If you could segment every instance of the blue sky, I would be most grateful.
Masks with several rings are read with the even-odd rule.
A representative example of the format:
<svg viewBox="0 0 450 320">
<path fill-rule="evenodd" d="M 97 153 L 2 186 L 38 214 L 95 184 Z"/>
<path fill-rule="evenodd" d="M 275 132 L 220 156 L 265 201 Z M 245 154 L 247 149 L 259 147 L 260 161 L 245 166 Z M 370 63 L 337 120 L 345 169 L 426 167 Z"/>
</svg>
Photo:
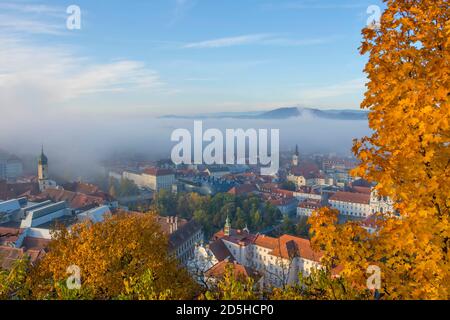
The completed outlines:
<svg viewBox="0 0 450 320">
<path fill-rule="evenodd" d="M 172 0 L 135 0 L 131 1 L 107 0 L 39 1 L 0 1 L 0 99 L 0 105 L 8 105 L 7 115 L 58 113 L 75 116 L 131 116 L 230 111 L 250 111 L 297 105 L 308 107 L 357 109 L 362 99 L 366 79 L 362 71 L 367 57 L 359 56 L 358 50 L 361 40 L 361 31 L 370 16 L 367 10 L 370 5 L 382 5 L 379 0 Z M 81 30 L 67 30 L 66 25 L 66 8 L 73 3 L 81 8 Z"/>
</svg>

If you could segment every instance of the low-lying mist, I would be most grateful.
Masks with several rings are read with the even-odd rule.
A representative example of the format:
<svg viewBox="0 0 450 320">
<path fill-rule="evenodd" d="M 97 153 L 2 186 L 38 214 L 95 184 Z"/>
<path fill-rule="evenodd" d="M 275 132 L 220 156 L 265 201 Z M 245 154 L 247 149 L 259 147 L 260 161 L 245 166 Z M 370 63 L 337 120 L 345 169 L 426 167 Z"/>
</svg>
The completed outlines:
<svg viewBox="0 0 450 320">
<path fill-rule="evenodd" d="M 9 123 L 3 118 L 0 122 L 0 148 L 23 157 L 38 157 L 42 143 L 50 162 L 50 171 L 55 174 L 76 179 L 81 178 L 85 179 L 92 175 L 101 173 L 100 161 L 111 158 L 118 154 L 132 155 L 139 154 L 145 156 L 150 160 L 155 160 L 169 157 L 171 149 L 176 143 L 170 140 L 172 131 L 178 128 L 186 128 L 193 133 L 194 121 L 182 119 L 136 118 L 128 118 L 95 116 L 87 117 L 74 119 L 70 117 L 53 119 L 36 117 L 33 121 Z M 250 120 L 228 119 L 209 119 L 203 120 L 203 129 L 216 128 L 225 133 L 225 129 L 247 129 L 251 128 L 260 129 L 280 129 L 280 151 L 292 150 L 297 143 L 301 153 L 335 153 L 343 155 L 351 155 L 352 139 L 362 137 L 370 132 L 366 121 L 329 120 L 310 117 L 298 117 L 281 120 Z"/>
</svg>

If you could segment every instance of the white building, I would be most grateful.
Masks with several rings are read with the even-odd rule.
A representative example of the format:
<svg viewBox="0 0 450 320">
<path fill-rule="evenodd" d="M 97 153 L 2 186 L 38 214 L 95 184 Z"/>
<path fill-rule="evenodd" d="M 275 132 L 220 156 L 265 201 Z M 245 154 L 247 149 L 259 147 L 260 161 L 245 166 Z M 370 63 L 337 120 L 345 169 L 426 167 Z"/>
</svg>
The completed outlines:
<svg viewBox="0 0 450 320">
<path fill-rule="evenodd" d="M 297 207 L 297 216 L 300 217 L 310 217 L 314 211 L 319 209 L 323 206 L 321 206 L 321 201 L 319 200 L 305 200 L 301 202 L 300 202 Z"/>
<path fill-rule="evenodd" d="M 124 179 L 127 179 L 133 181 L 135 185 L 142 189 L 146 188 L 150 188 L 149 185 L 148 180 L 147 182 L 146 178 L 141 172 L 127 169 L 129 170 L 124 170 L 122 175 Z"/>
<path fill-rule="evenodd" d="M 365 193 L 347 192 L 339 191 L 329 198 L 329 203 L 332 209 L 336 209 L 343 215 L 354 217 L 363 218 L 367 218 L 371 214 L 370 195 Z"/>
<path fill-rule="evenodd" d="M 153 168 L 149 168 L 145 170 L 143 174 L 148 182 L 150 189 L 156 192 L 158 192 L 163 189 L 168 191 L 172 191 L 172 185 L 176 183 L 175 175 L 173 171 L 170 169 Z"/>
<path fill-rule="evenodd" d="M 10 181 L 14 181 L 18 178 L 23 174 L 23 165 L 21 160 L 15 156 L 13 155 L 0 154 L 0 180 L 3 179 Z"/>
<path fill-rule="evenodd" d="M 225 227 L 225 228 L 214 235 L 212 244 L 220 242 L 226 247 L 222 251 L 221 257 L 215 260 L 222 261 L 225 259 L 256 271 L 263 277 L 262 284 L 268 286 L 276 286 L 278 287 L 297 282 L 299 272 L 307 276 L 313 268 L 321 268 L 320 261 L 322 253 L 313 250 L 309 240 L 285 234 L 278 238 L 275 238 L 263 235 L 255 235 L 248 232 L 248 230 L 241 230 L 231 229 L 228 218 Z"/>
<path fill-rule="evenodd" d="M 123 177 L 132 181 L 140 188 L 145 189 L 150 189 L 156 192 L 163 190 L 172 191 L 172 187 L 176 182 L 175 175 L 173 171 L 169 169 L 153 168 L 147 168 L 142 172 L 138 172 L 130 170 L 125 170 L 123 173 Z"/>
<path fill-rule="evenodd" d="M 306 180 L 304 176 L 302 175 L 298 175 L 291 173 L 287 176 L 287 180 L 294 183 L 297 189 L 303 186 L 306 186 Z"/>
<path fill-rule="evenodd" d="M 360 218 L 366 218 L 373 214 L 394 212 L 393 201 L 388 197 L 381 197 L 376 190 L 367 188 L 368 192 L 338 192 L 329 198 L 329 203 L 332 208 L 339 210 L 342 215 L 345 215 Z"/>
<path fill-rule="evenodd" d="M 322 196 L 320 192 L 309 187 L 304 187 L 302 188 L 301 188 L 297 191 L 293 193 L 294 197 L 298 199 L 297 200 L 301 201 L 308 200 L 315 200 L 320 201 L 322 200 Z"/>
<path fill-rule="evenodd" d="M 384 196 L 380 196 L 377 191 L 377 190 L 374 189 L 371 191 L 370 200 L 371 214 L 380 213 L 391 213 L 395 212 L 393 202 L 391 198 Z"/>
</svg>

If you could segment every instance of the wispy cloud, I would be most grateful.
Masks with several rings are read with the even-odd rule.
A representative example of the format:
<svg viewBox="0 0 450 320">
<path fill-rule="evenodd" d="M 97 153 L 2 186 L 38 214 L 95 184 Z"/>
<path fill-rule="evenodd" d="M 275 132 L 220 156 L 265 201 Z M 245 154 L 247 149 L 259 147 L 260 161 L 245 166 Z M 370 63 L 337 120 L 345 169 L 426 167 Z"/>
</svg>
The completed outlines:
<svg viewBox="0 0 450 320">
<path fill-rule="evenodd" d="M 304 101 L 309 102 L 315 102 L 322 99 L 329 98 L 333 98 L 343 96 L 350 94 L 354 94 L 363 91 L 367 82 L 367 78 L 358 78 L 347 81 L 339 83 L 326 86 L 311 88 L 304 88 L 300 91 L 299 95 Z"/>
<path fill-rule="evenodd" d="M 32 19 L 0 14 L 0 31 L 9 32 L 14 32 L 34 34 L 41 34 L 58 35 L 63 33 L 65 25 L 62 23 L 59 24 L 40 21 L 41 20 Z"/>
<path fill-rule="evenodd" d="M 270 39 L 272 35 L 268 34 L 251 34 L 249 35 L 244 35 L 232 37 L 227 37 L 197 42 L 189 43 L 183 46 L 186 48 L 209 48 L 228 47 L 232 46 L 253 44 L 258 43 L 264 40 Z"/>
<path fill-rule="evenodd" d="M 308 39 L 295 39 L 284 37 L 280 35 L 268 33 L 263 33 L 259 34 L 251 34 L 232 37 L 228 37 L 220 38 L 197 42 L 188 43 L 183 46 L 185 48 L 215 48 L 248 45 L 263 45 L 286 46 L 301 46 L 314 45 L 328 43 L 335 40 L 337 37 L 312 38 Z"/>
<path fill-rule="evenodd" d="M 268 4 L 264 4 L 263 7 L 267 9 L 278 9 L 301 10 L 327 10 L 350 9 L 355 9 L 366 8 L 367 4 L 364 3 L 360 0 L 347 2 L 339 0 L 339 1 L 334 0 L 330 1 L 324 0 L 304 0 L 302 1 L 280 2 Z"/>
<path fill-rule="evenodd" d="M 48 14 L 49 15 L 61 15 L 65 11 L 63 7 L 52 6 L 41 4 L 22 3 L 4 2 L 0 2 L 0 9 L 5 10 L 26 13 Z"/>
<path fill-rule="evenodd" d="M 19 2 L 15 3 L 11 2 L 0 2 L 0 32 L 7 34 L 11 32 L 25 34 L 44 34 L 55 35 L 62 34 L 65 29 L 65 19 L 66 15 L 64 7 L 46 5 L 24 2 Z"/>
<path fill-rule="evenodd" d="M 108 63 L 98 63 L 88 57 L 80 57 L 75 50 L 65 47 L 50 47 L 36 44 L 20 39 L 0 36 L 0 94 L 0 105 L 8 105 L 10 111 L 25 110 L 44 109 L 85 96 L 100 93 L 106 93 L 125 92 L 143 89 L 159 89 L 164 85 L 157 72 L 149 68 L 139 61 L 127 60 L 112 61 Z"/>
</svg>

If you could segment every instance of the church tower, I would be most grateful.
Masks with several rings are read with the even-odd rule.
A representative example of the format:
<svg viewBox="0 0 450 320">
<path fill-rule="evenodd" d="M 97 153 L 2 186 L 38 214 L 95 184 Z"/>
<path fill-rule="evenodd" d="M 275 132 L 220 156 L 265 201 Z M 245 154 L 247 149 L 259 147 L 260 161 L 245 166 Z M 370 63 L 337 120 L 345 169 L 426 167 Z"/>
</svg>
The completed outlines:
<svg viewBox="0 0 450 320">
<path fill-rule="evenodd" d="M 38 178 L 40 190 L 43 191 L 45 190 L 49 183 L 48 178 L 49 180 L 48 171 L 48 158 L 45 156 L 44 151 L 42 146 L 41 154 L 38 159 Z"/>
<path fill-rule="evenodd" d="M 298 166 L 299 162 L 299 156 L 298 145 L 296 145 L 296 147 L 295 152 L 292 158 L 292 165 L 294 166 Z"/>
<path fill-rule="evenodd" d="M 225 236 L 230 236 L 231 232 L 231 225 L 230 220 L 228 214 L 226 220 L 225 224 L 224 231 Z"/>
</svg>

